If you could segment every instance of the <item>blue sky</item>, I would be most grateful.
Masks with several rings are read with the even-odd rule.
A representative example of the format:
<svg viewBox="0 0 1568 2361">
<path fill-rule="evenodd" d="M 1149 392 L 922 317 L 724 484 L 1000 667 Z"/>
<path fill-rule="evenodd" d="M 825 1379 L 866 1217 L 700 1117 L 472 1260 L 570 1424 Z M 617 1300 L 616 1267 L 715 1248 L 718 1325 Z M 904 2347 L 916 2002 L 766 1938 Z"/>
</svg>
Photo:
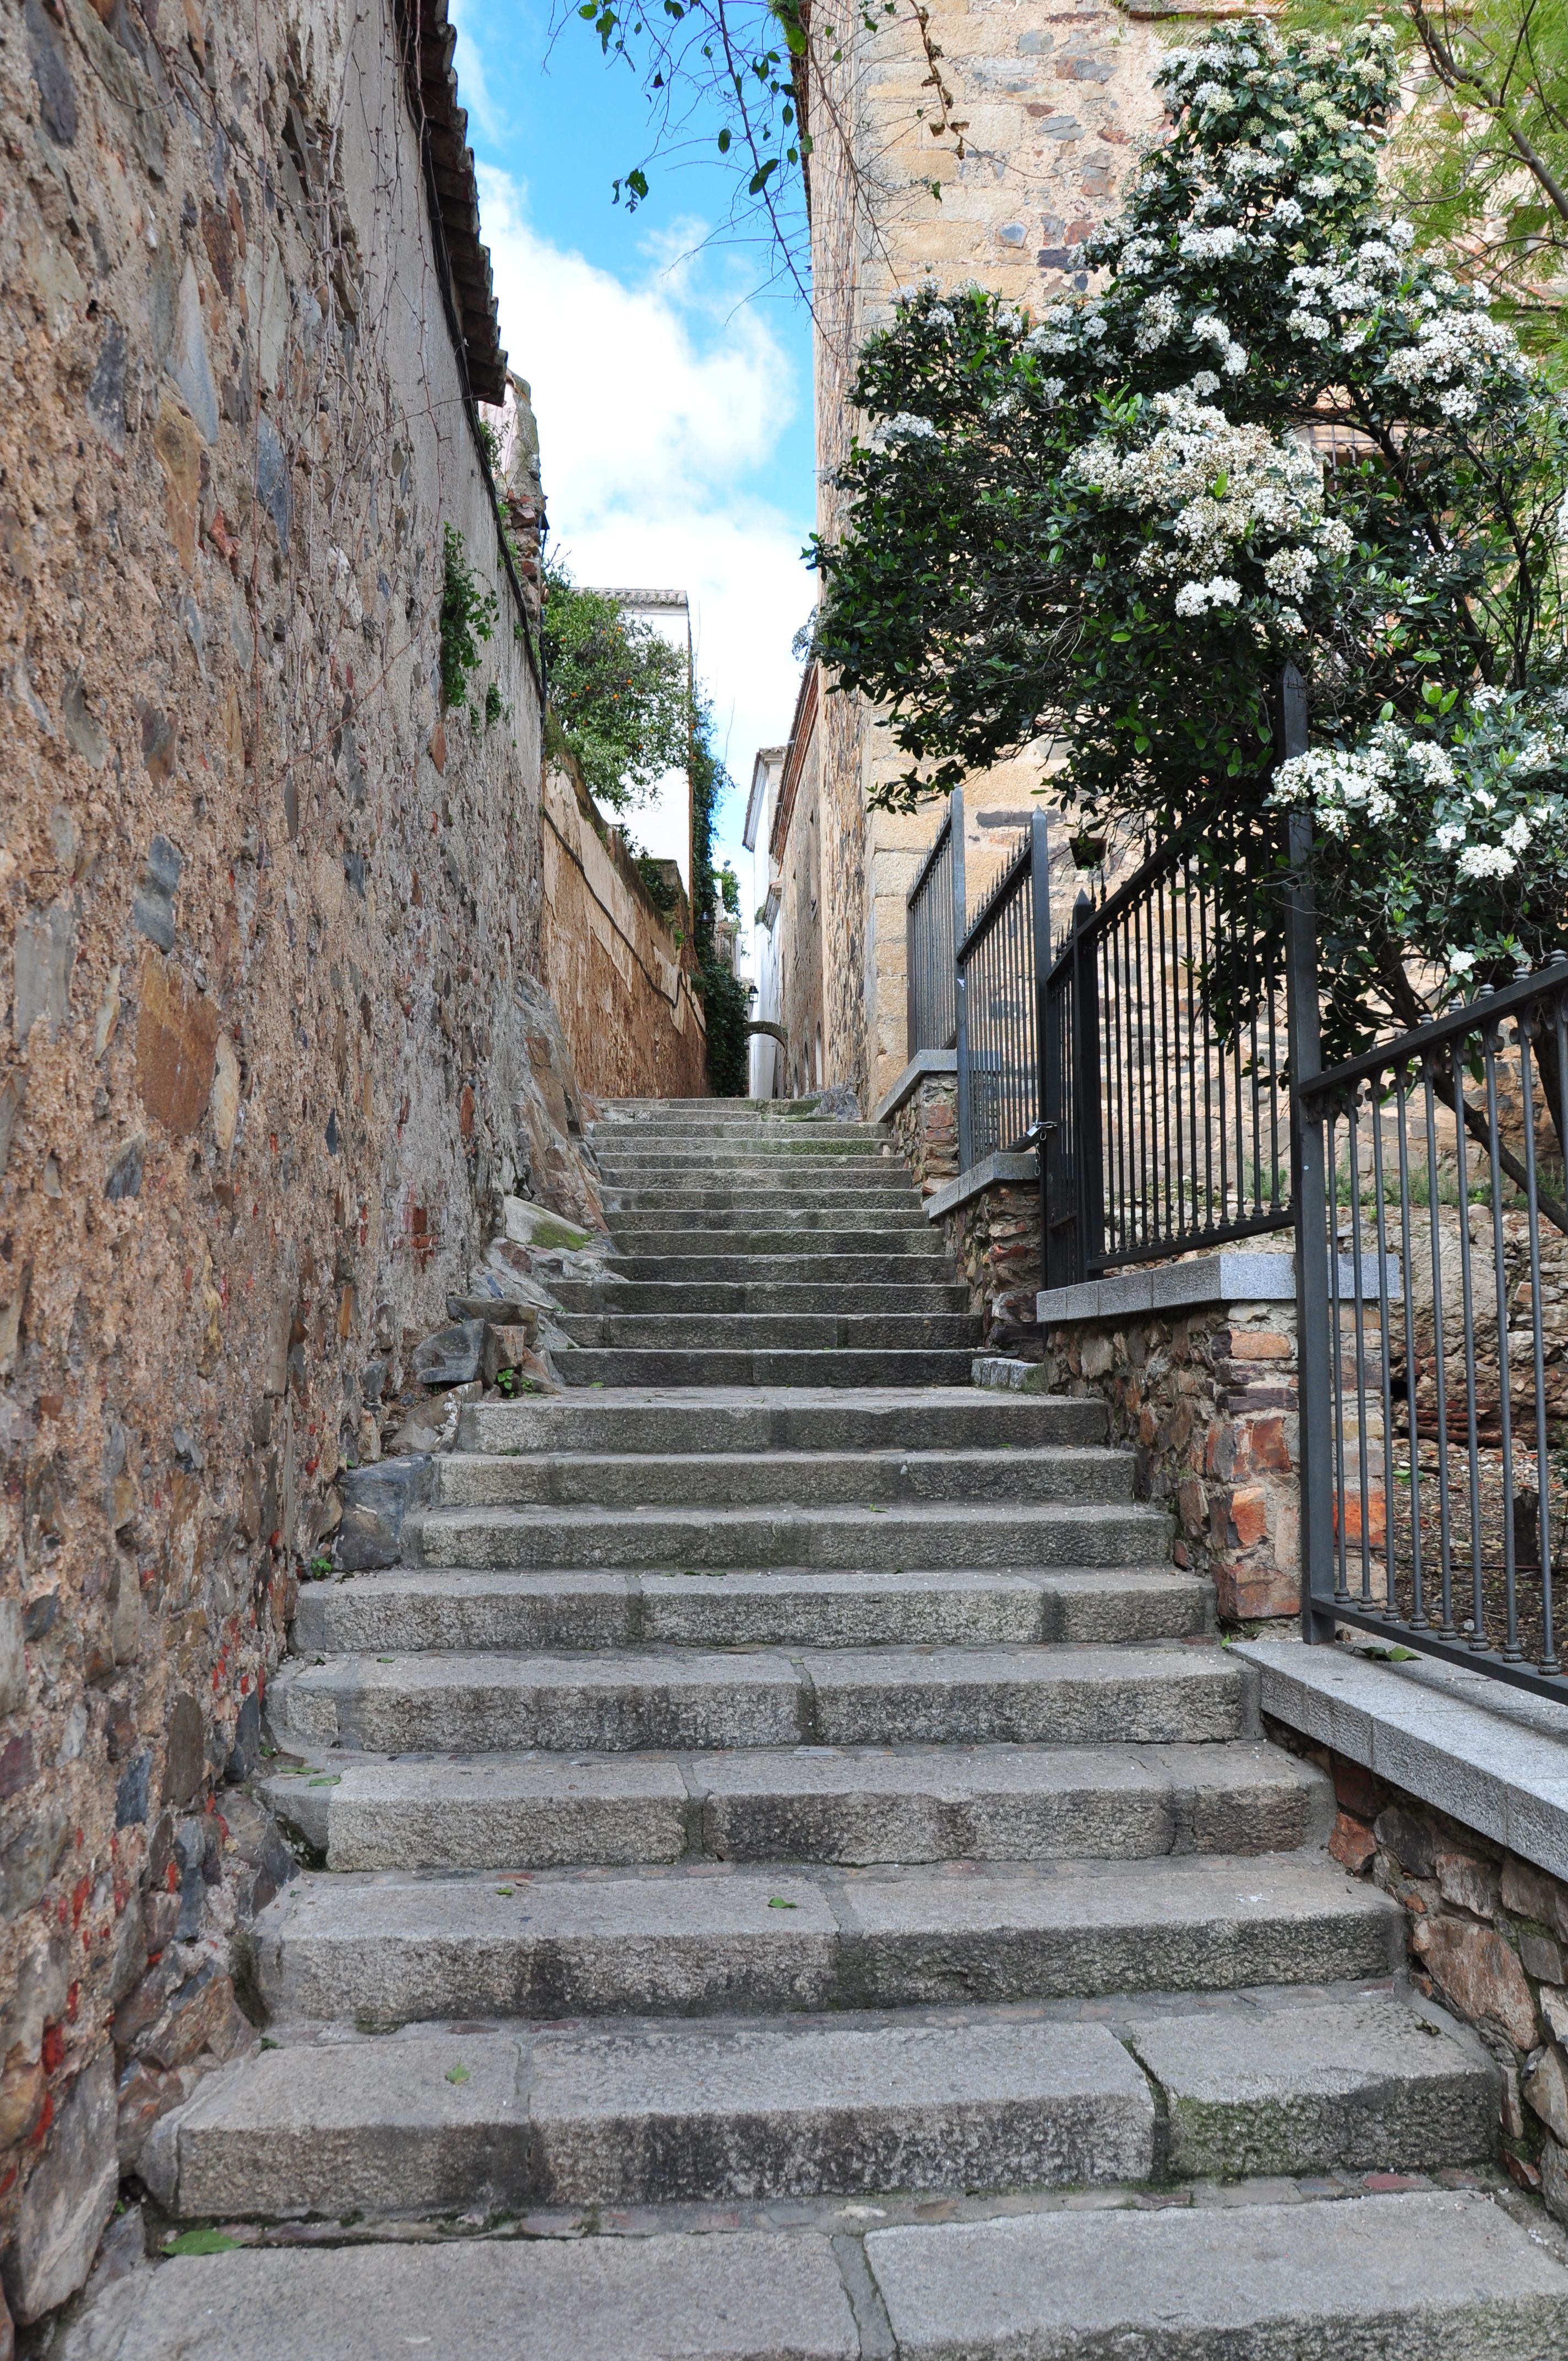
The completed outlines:
<svg viewBox="0 0 1568 2361">
<path fill-rule="evenodd" d="M 650 137 L 643 95 L 625 63 L 602 59 L 594 31 L 573 16 L 552 49 L 541 0 L 455 0 L 456 70 L 480 176 L 482 211 L 511 367 L 532 384 L 552 535 L 580 581 L 683 587 L 692 598 L 699 671 L 713 698 L 723 752 L 740 789 L 720 817 L 721 846 L 736 854 L 754 749 L 787 735 L 797 674 L 789 642 L 811 607 L 812 579 L 797 558 L 814 519 L 809 330 L 802 306 L 782 294 L 757 294 L 760 257 L 721 243 L 696 251 L 729 206 L 729 178 L 715 161 L 651 168 L 652 196 L 633 215 L 611 204 L 610 182 L 646 155 Z"/>
</svg>

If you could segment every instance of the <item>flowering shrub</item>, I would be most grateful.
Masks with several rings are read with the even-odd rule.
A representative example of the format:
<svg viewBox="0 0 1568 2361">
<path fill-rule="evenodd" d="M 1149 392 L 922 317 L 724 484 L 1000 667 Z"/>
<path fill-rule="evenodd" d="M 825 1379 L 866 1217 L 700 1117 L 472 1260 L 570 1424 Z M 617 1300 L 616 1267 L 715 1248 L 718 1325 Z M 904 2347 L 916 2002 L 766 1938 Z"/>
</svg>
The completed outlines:
<svg viewBox="0 0 1568 2361">
<path fill-rule="evenodd" d="M 1279 789 L 1319 818 L 1318 886 L 1353 1001 L 1419 1015 L 1408 954 L 1455 974 L 1554 943 L 1563 914 L 1556 820 L 1529 820 L 1521 782 L 1556 807 L 1556 773 L 1519 768 L 1559 740 L 1556 692 L 1568 678 L 1560 569 L 1568 417 L 1557 392 L 1468 285 L 1426 255 L 1378 196 L 1377 147 L 1398 97 L 1391 34 L 1373 24 L 1340 44 L 1250 23 L 1215 25 L 1200 47 L 1169 51 L 1160 71 L 1168 126 L 1128 184 L 1124 213 L 1080 248 L 1080 292 L 1035 316 L 980 288 L 911 290 L 863 353 L 855 395 L 868 423 L 842 474 L 848 530 L 815 553 L 825 579 L 817 648 L 832 674 L 883 704 L 910 767 L 881 794 L 904 806 L 1039 739 L 1066 750 L 1067 771 L 1052 780 L 1095 824 L 1121 813 L 1163 829 L 1217 811 L 1268 807 L 1273 767 L 1269 687 L 1287 656 L 1308 675 L 1315 753 Z M 1461 795 L 1492 794 L 1533 832 L 1511 847 Z"/>
</svg>

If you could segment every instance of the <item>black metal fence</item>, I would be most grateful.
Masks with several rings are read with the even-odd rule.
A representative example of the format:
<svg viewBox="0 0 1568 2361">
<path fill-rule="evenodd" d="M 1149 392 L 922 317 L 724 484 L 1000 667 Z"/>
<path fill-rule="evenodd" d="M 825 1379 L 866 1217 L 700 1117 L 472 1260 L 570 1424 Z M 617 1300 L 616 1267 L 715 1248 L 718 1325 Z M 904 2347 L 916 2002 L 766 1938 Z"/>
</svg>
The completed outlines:
<svg viewBox="0 0 1568 2361">
<path fill-rule="evenodd" d="M 1562 1127 L 1568 1103 L 1568 954 L 1544 969 L 1299 1084 L 1303 1156 L 1297 1262 L 1301 1325 L 1302 1471 L 1309 1636 L 1326 1638 L 1343 1621 L 1552 1696 L 1563 1696 L 1552 1587 L 1568 1477 L 1568 1368 L 1562 1303 L 1568 1268 Z"/>
<path fill-rule="evenodd" d="M 951 1049 L 957 1038 L 957 946 L 966 930 L 965 902 L 963 790 L 953 791 L 948 812 L 909 893 L 906 905 L 907 1044 L 910 1057 L 922 1049 Z"/>
<path fill-rule="evenodd" d="M 1047 1285 L 1071 1284 L 1112 1269 L 1290 1226 L 1288 1116 L 1284 1095 L 1286 1012 L 1279 924 L 1263 922 L 1284 895 L 1286 875 L 1277 832 L 1241 818 L 1223 831 L 1173 839 L 1097 908 L 1081 894 L 1069 934 L 1046 981 L 1044 1030 L 1045 1220 Z"/>
<path fill-rule="evenodd" d="M 1050 959 L 1049 850 L 1047 817 L 1037 812 L 958 945 L 956 952 L 959 1141 L 961 1168 L 967 1170 L 992 1153 L 1031 1148 L 1038 1137 L 1041 1118 L 1040 990 Z"/>
</svg>

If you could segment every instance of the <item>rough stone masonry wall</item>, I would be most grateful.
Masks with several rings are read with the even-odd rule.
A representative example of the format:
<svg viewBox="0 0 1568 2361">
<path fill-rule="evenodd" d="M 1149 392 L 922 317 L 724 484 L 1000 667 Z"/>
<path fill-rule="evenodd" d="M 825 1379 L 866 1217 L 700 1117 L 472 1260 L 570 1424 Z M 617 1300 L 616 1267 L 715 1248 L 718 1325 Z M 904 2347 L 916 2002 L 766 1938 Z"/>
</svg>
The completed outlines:
<svg viewBox="0 0 1568 2361">
<path fill-rule="evenodd" d="M 580 1086 L 600 1096 L 647 1094 L 678 1097 L 707 1095 L 706 1030 L 702 1008 L 692 989 L 693 952 L 676 939 L 654 906 L 620 839 L 607 829 L 576 772 L 553 763 L 544 772 L 543 802 L 544 975 L 563 1026 Z"/>
<path fill-rule="evenodd" d="M 381 1 L 254 0 L 242 11 L 177 0 L 7 0 L 0 16 L 0 2239 L 12 2305 L 30 2319 L 77 2285 L 115 2192 L 116 2094 L 124 2158 L 188 2073 L 238 2037 L 220 1947 L 225 1930 L 280 1873 L 265 1824 L 214 1789 L 255 1760 L 259 1698 L 337 1470 L 375 1432 L 367 1398 L 461 1286 L 502 1191 L 525 1188 L 591 1220 L 593 1175 L 552 1109 L 566 1098 L 540 989 L 539 702 L 446 315 L 394 26 Z M 450 523 L 499 615 L 466 710 L 442 710 L 438 665 L 442 532 Z"/>
<path fill-rule="evenodd" d="M 1409 1964 L 1418 1983 L 1477 2028 L 1502 2068 L 1501 2142 L 1503 2163 L 1519 2186 L 1541 2194 L 1558 2219 L 1568 2223 L 1568 1885 L 1375 1775 L 1358 1763 L 1271 1724 L 1273 1736 L 1332 1771 L 1339 1807 L 1330 1850 L 1353 1874 L 1369 1876 L 1409 1913 Z"/>
<path fill-rule="evenodd" d="M 1177 1522 L 1174 1557 L 1214 1580 L 1221 1619 L 1242 1621 L 1296 1615 L 1299 1602 L 1299 1426 L 1294 1303 L 1212 1305 L 1162 1317 L 1148 1313 L 1049 1325 L 1044 1339 L 1045 1390 L 1075 1395 L 1098 1394 L 1110 1407 L 1111 1440 L 1134 1446 L 1137 1495 L 1167 1505 Z"/>
<path fill-rule="evenodd" d="M 1004 1183 L 988 1188 L 941 1218 L 941 1231 L 959 1274 L 969 1290 L 970 1307 L 984 1320 L 984 1349 L 1038 1359 L 1041 1347 L 1034 1304 L 1044 1276 L 1038 1186 Z M 959 1165 L 956 1078 L 939 1074 L 923 1077 L 890 1118 L 894 1141 L 927 1200 L 958 1176 Z"/>
</svg>

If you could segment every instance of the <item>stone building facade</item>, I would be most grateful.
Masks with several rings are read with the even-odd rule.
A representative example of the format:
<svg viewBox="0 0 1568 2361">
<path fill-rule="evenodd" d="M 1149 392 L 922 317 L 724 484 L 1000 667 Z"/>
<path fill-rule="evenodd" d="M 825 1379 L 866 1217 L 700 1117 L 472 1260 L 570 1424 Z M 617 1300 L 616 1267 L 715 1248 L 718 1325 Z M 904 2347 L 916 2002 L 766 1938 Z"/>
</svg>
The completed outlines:
<svg viewBox="0 0 1568 2361">
<path fill-rule="evenodd" d="M 12 2312 L 31 2321 L 73 2290 L 147 2126 L 238 2036 L 224 1940 L 289 1870 L 268 1822 L 230 1781 L 256 1766 L 260 1703 L 302 1572 L 334 1521 L 334 1476 L 379 1451 L 381 1413 L 511 1198 L 531 1196 L 590 1228 L 600 1214 L 561 1016 L 549 1001 L 532 442 L 500 518 L 478 411 L 508 393 L 443 0 L 411 25 L 394 1 L 264 0 L 242 12 L 179 0 L 14 0 L 0 14 L 0 2269 Z M 475 627 L 477 664 L 456 662 L 454 607 Z M 703 1087 L 689 1054 L 668 1088 Z"/>
<path fill-rule="evenodd" d="M 931 279 L 946 286 L 974 280 L 1036 310 L 1072 284 L 1069 249 L 1112 213 L 1127 165 L 1159 118 L 1151 74 L 1163 40 L 1154 14 L 1089 0 L 1048 12 L 1030 0 L 933 0 L 927 9 L 900 11 L 873 33 L 845 29 L 843 60 L 810 94 L 819 530 L 830 539 L 840 526 L 833 478 L 856 431 L 849 390 L 864 338 L 888 317 L 895 290 Z M 942 818 L 938 806 L 900 817 L 870 808 L 872 789 L 905 767 L 872 713 L 859 697 L 826 694 L 820 728 L 826 1065 L 828 1079 L 853 1082 L 863 1104 L 877 1104 L 906 1063 L 905 898 Z M 1033 809 L 1047 752 L 1042 747 L 966 784 L 971 908 Z M 1057 921 L 1065 926 L 1076 888 L 1063 830 L 1052 876 Z"/>
</svg>

